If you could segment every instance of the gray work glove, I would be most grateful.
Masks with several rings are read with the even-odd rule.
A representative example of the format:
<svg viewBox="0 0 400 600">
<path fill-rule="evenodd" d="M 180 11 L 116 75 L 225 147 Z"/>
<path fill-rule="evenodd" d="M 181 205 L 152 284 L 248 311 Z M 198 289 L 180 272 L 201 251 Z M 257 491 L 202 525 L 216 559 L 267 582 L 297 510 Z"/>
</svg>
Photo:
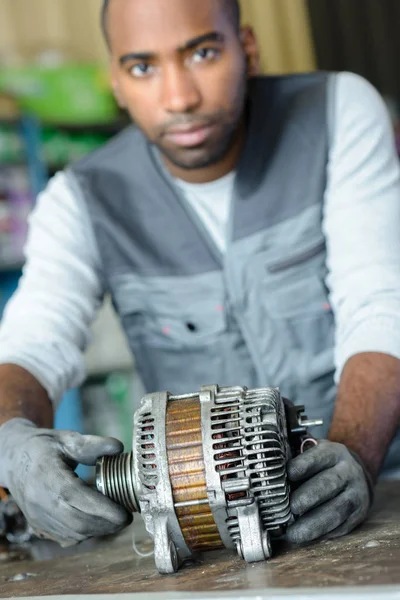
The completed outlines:
<svg viewBox="0 0 400 600">
<path fill-rule="evenodd" d="M 63 546 L 73 545 L 88 538 L 116 533 L 131 522 L 132 517 L 123 508 L 90 487 L 75 475 L 74 470 L 78 464 L 95 465 L 97 459 L 103 456 L 120 454 L 124 448 L 116 439 L 84 435 L 74 432 L 37 428 L 32 422 L 22 419 L 13 419 L 0 427 L 0 486 L 8 489 L 30 525 L 37 535 L 59 542 Z"/>
<path fill-rule="evenodd" d="M 286 536 L 289 541 L 299 544 L 306 543 L 320 538 L 331 539 L 346 535 L 366 519 L 373 497 L 373 488 L 372 481 L 358 456 L 343 445 L 323 440 L 319 444 L 288 462 L 288 474 L 290 482 L 299 486 L 291 493 L 291 508 L 296 520 L 287 530 Z"/>
</svg>

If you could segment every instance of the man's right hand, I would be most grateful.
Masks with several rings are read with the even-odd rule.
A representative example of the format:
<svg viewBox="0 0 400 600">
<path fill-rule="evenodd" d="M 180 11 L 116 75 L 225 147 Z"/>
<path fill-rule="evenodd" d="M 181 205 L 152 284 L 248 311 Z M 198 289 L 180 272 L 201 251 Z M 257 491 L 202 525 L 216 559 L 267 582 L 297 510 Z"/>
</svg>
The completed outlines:
<svg viewBox="0 0 400 600">
<path fill-rule="evenodd" d="M 122 444 L 115 439 L 84 435 L 74 432 L 38 428 L 30 421 L 23 419 L 12 419 L 0 427 L 0 486 L 7 488 L 32 528 L 38 535 L 58 542 L 64 546 L 76 544 L 88 538 L 116 533 L 131 522 L 132 517 L 124 508 L 116 504 L 90 487 L 75 475 L 74 470 L 79 463 L 93 467 L 99 457 L 120 454 L 123 450 Z"/>
</svg>

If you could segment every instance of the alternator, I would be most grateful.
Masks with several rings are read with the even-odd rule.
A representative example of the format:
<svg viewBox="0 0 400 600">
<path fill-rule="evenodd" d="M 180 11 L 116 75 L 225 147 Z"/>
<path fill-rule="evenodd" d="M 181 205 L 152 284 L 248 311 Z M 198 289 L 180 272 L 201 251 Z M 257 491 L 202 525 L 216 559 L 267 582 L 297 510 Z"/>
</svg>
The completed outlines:
<svg viewBox="0 0 400 600">
<path fill-rule="evenodd" d="M 308 421 L 301 414 L 305 407 L 295 407 L 282 399 L 278 389 L 270 388 L 249 390 L 241 387 L 220 387 L 213 385 L 201 387 L 200 392 L 175 397 L 167 392 L 150 394 L 144 397 L 134 417 L 133 452 L 117 457 L 104 457 L 97 464 L 96 482 L 98 490 L 131 511 L 141 513 L 148 531 L 154 540 L 155 564 L 160 573 L 175 573 L 181 564 L 195 553 L 222 548 L 234 549 L 247 562 L 263 561 L 271 556 L 270 537 L 282 535 L 291 519 L 286 463 L 292 454 L 300 451 L 300 445 L 306 440 L 306 426 L 319 425 L 320 421 Z"/>
</svg>

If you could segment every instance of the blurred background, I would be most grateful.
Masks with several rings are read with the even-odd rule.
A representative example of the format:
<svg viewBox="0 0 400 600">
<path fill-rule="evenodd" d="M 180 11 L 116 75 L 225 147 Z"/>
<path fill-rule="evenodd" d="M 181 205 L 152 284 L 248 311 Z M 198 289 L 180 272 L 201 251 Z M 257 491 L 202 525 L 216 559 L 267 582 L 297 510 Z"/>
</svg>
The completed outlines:
<svg viewBox="0 0 400 600">
<path fill-rule="evenodd" d="M 101 145 L 124 125 L 124 116 L 119 113 L 109 90 L 107 74 L 107 55 L 99 26 L 100 0 L 0 0 L 0 314 L 18 282 L 23 266 L 23 248 L 27 229 L 26 220 L 38 194 L 55 172 Z M 382 93 L 389 107 L 397 137 L 400 90 L 400 69 L 396 68 L 400 45 L 397 29 L 400 22 L 400 0 L 254 0 L 242 0 L 243 22 L 254 27 L 260 44 L 262 69 L 266 73 L 281 73 L 311 71 L 316 69 L 351 70 L 368 78 Z M 131 414 L 143 392 L 121 329 L 107 301 L 93 328 L 93 342 L 86 356 L 88 376 L 81 390 L 71 390 L 64 399 L 57 415 L 57 426 L 100 434 L 111 434 L 123 440 L 129 450 L 131 442 Z"/>
</svg>

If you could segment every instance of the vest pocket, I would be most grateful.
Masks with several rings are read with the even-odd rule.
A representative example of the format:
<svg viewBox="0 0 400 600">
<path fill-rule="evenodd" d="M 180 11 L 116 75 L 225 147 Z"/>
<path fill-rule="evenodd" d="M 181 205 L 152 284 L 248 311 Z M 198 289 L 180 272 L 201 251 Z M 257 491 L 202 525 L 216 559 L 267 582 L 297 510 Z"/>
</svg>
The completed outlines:
<svg viewBox="0 0 400 600">
<path fill-rule="evenodd" d="M 290 254 L 286 257 L 268 262 L 266 266 L 269 273 L 278 273 L 305 263 L 310 260 L 319 255 L 326 249 L 326 243 L 324 238 L 322 238 L 305 245 L 302 250 Z"/>
<path fill-rule="evenodd" d="M 140 324 L 141 328 L 140 335 L 148 344 L 165 348 L 191 348 L 214 343 L 225 328 L 223 317 L 210 311 L 200 314 L 196 311 L 191 311 L 187 309 L 183 311 L 178 306 L 176 310 L 170 311 L 156 307 L 153 304 L 148 313 L 144 314 Z"/>
<path fill-rule="evenodd" d="M 115 302 L 121 317 L 144 384 L 147 391 L 166 389 L 173 393 L 182 393 L 197 389 L 206 383 L 216 381 L 226 386 L 231 381 L 228 370 L 231 363 L 231 356 L 227 349 L 227 338 L 225 312 L 218 289 L 222 290 L 222 277 L 220 285 L 214 279 L 197 282 L 197 278 L 173 280 L 160 278 L 148 279 L 140 279 L 125 277 L 123 282 L 119 281 L 114 290 Z"/>
<path fill-rule="evenodd" d="M 273 285 L 269 282 L 267 288 L 265 304 L 269 319 L 273 321 L 278 335 L 284 337 L 287 350 L 295 359 L 294 370 L 297 374 L 297 381 L 305 381 L 309 383 L 314 380 L 333 370 L 333 355 L 335 327 L 334 317 L 323 280 L 315 274 L 308 274 L 298 278 L 283 280 Z M 332 360 L 322 360 L 322 356 L 329 356 Z"/>
<path fill-rule="evenodd" d="M 296 319 L 311 317 L 320 314 L 329 314 L 331 310 L 328 294 L 323 281 L 318 275 L 308 273 L 303 276 L 279 281 L 269 281 L 267 284 L 268 291 L 266 295 L 266 304 L 271 315 L 283 318 L 288 317 Z"/>
<path fill-rule="evenodd" d="M 275 316 L 284 317 L 302 318 L 317 314 L 325 314 L 330 312 L 330 306 L 328 292 L 324 282 L 324 275 L 326 271 L 326 245 L 325 238 L 319 234 L 314 236 L 309 240 L 305 240 L 299 247 L 292 249 L 285 247 L 280 249 L 276 248 L 274 253 L 270 252 L 263 257 L 263 274 L 262 278 L 265 296 L 265 301 L 269 312 Z"/>
<path fill-rule="evenodd" d="M 214 343 L 226 328 L 224 307 L 219 294 L 212 293 L 201 285 L 194 285 L 192 281 L 185 286 L 184 281 L 176 282 L 164 281 L 160 278 L 156 280 L 143 280 L 139 281 L 135 278 L 126 279 L 123 285 L 119 285 L 115 293 L 117 309 L 125 322 L 129 322 L 130 335 L 151 346 L 169 349 L 190 348 Z"/>
<path fill-rule="evenodd" d="M 280 342 L 285 349 L 286 359 L 292 366 L 294 384 L 297 389 L 302 381 L 307 386 L 317 378 L 332 372 L 335 326 L 334 317 L 329 298 L 329 292 L 325 284 L 326 260 L 325 240 L 320 232 L 315 232 L 292 248 L 285 244 L 285 240 L 280 240 L 280 247 L 276 244 L 260 256 L 257 262 L 255 275 L 259 277 L 259 288 L 262 295 L 263 309 L 267 328 L 274 332 L 274 338 Z"/>
</svg>

